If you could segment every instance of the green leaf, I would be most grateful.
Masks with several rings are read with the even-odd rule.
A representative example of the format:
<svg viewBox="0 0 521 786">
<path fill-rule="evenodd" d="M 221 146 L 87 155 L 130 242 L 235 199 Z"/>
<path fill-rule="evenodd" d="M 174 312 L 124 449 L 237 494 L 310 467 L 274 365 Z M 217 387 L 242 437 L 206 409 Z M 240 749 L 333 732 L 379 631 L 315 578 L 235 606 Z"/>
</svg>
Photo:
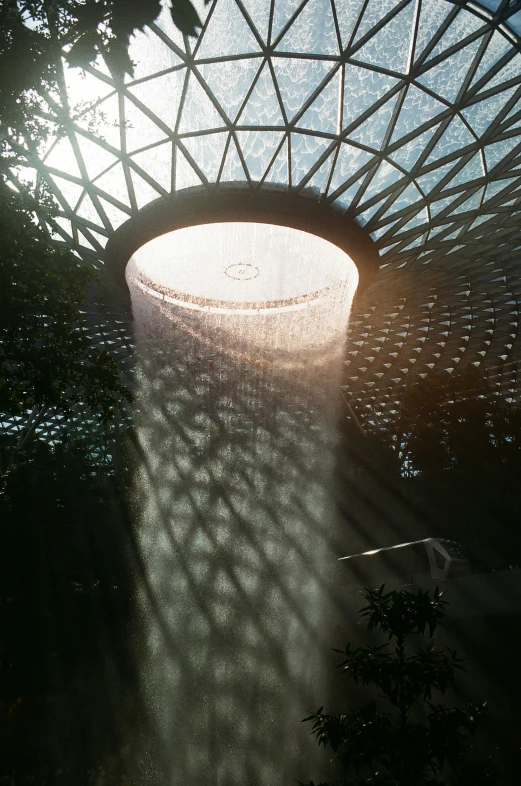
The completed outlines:
<svg viewBox="0 0 521 786">
<path fill-rule="evenodd" d="M 202 27 L 201 21 L 195 8 L 189 0 L 172 0 L 172 4 L 170 10 L 172 21 L 183 34 L 193 37 L 197 36 L 197 29 Z"/>
</svg>

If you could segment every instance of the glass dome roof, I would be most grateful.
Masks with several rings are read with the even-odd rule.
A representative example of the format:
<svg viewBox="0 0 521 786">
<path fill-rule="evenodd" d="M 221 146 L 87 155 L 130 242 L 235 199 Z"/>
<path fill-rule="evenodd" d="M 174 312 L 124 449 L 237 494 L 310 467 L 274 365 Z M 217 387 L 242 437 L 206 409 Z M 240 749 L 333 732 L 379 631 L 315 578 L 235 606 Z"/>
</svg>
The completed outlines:
<svg viewBox="0 0 521 786">
<path fill-rule="evenodd" d="M 365 228 L 380 249 L 382 268 L 375 284 L 359 298 L 359 314 L 353 316 L 347 386 L 353 399 L 376 410 L 387 405 L 413 365 L 421 374 L 434 365 L 451 369 L 465 356 L 466 362 L 487 363 L 512 396 L 517 388 L 517 332 L 521 282 L 517 262 L 521 240 L 518 227 L 521 190 L 521 56 L 517 33 L 521 28 L 521 3 L 497 0 L 469 3 L 444 0 L 217 0 L 197 7 L 204 25 L 198 40 L 183 38 L 164 11 L 151 29 L 132 38 L 130 53 L 136 71 L 123 82 L 113 78 L 101 58 L 84 73 L 64 66 L 61 98 L 47 97 L 40 112 L 52 135 L 41 151 L 11 142 L 21 164 L 12 173 L 13 184 L 27 179 L 46 183 L 60 204 L 61 216 L 51 228 L 52 234 L 100 267 L 105 245 L 112 232 L 147 203 L 194 186 L 217 191 L 222 183 L 247 183 L 252 188 L 275 185 L 332 203 Z"/>
</svg>

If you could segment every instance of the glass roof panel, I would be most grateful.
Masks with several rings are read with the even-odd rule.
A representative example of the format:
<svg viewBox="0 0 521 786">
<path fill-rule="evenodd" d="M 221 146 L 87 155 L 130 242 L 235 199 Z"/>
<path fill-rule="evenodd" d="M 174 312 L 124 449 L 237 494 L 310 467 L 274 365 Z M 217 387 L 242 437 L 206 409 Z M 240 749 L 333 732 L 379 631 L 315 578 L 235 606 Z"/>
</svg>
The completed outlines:
<svg viewBox="0 0 521 786">
<path fill-rule="evenodd" d="M 397 94 L 384 104 L 372 115 L 368 119 L 348 135 L 350 139 L 375 149 L 380 149 L 384 140 L 386 132 L 389 126 L 398 98 Z"/>
<path fill-rule="evenodd" d="M 274 132 L 264 133 L 260 131 L 238 131 L 237 136 L 245 161 L 250 177 L 254 180 L 261 180 L 282 139 L 283 134 Z"/>
<path fill-rule="evenodd" d="M 353 42 L 356 43 L 366 35 L 372 31 L 376 24 L 380 22 L 385 17 L 399 4 L 400 0 L 368 0 L 366 7 Z"/>
<path fill-rule="evenodd" d="M 271 35 L 271 41 L 274 42 L 279 36 L 283 29 L 289 21 L 292 16 L 303 6 L 306 0 L 273 0 L 273 17 Z"/>
<path fill-rule="evenodd" d="M 341 43 L 343 48 L 347 47 L 364 4 L 365 0 L 334 0 L 336 15 L 340 33 Z"/>
<path fill-rule="evenodd" d="M 475 143 L 476 140 L 459 116 L 454 116 L 441 137 L 435 146 L 427 159 L 426 164 L 443 158 L 448 155 Z"/>
<path fill-rule="evenodd" d="M 271 5 L 271 0 L 242 0 L 242 4 L 261 38 L 265 42 L 267 42 L 269 28 L 269 24 Z"/>
<path fill-rule="evenodd" d="M 300 183 L 316 164 L 321 156 L 326 152 L 331 145 L 331 141 L 325 138 L 308 135 L 293 133 L 291 136 L 291 148 L 292 180 L 294 185 Z"/>
<path fill-rule="evenodd" d="M 416 7 L 415 2 L 410 2 L 404 9 L 397 14 L 365 44 L 355 54 L 356 59 L 370 64 L 403 73 L 407 73 L 409 60 Z"/>
<path fill-rule="evenodd" d="M 391 90 L 398 82 L 397 78 L 358 66 L 349 64 L 345 66 L 344 81 L 343 117 L 342 123 L 344 128 L 348 127 L 374 104 Z"/>
<path fill-rule="evenodd" d="M 484 24 L 480 18 L 469 12 L 460 9 L 449 26 L 429 53 L 427 60 L 434 58 L 454 46 L 458 45 L 473 33 L 482 28 Z M 450 12 L 455 10 L 449 7 Z"/>
<path fill-rule="evenodd" d="M 319 131 L 329 134 L 337 134 L 339 125 L 339 100 L 341 93 L 341 70 L 338 69 L 323 88 L 316 99 L 312 103 L 297 122 L 298 127 Z"/>
<path fill-rule="evenodd" d="M 449 3 L 444 0 L 422 0 L 415 46 L 415 60 L 422 54 L 440 28 L 446 17 L 452 9 Z"/>
<path fill-rule="evenodd" d="M 477 39 L 439 63 L 420 76 L 417 81 L 421 84 L 448 101 L 452 102 L 456 99 L 467 76 L 468 71 L 478 50 L 481 39 Z"/>
<path fill-rule="evenodd" d="M 321 55 L 339 55 L 339 45 L 330 0 L 309 0 L 287 32 L 277 44 L 277 49 L 282 51 L 311 53 Z"/>
<path fill-rule="evenodd" d="M 305 103 L 324 81 L 334 65 L 334 62 L 310 59 L 288 58 L 274 57 L 272 61 L 275 75 L 289 122 L 293 119 L 296 113 L 302 109 Z"/>
<path fill-rule="evenodd" d="M 284 120 L 272 75 L 268 64 L 265 63 L 256 82 L 244 108 L 237 121 L 240 126 L 249 125 L 258 126 L 261 124 L 265 126 L 284 125 Z"/>
<path fill-rule="evenodd" d="M 425 92 L 414 85 L 410 85 L 400 111 L 391 139 L 391 143 L 395 142 L 402 137 L 415 131 L 437 115 L 446 110 L 446 106 Z"/>
<path fill-rule="evenodd" d="M 197 59 L 204 59 L 217 57 L 230 56 L 246 53 L 260 52 L 260 47 L 252 32 L 250 27 L 234 0 L 219 0 L 212 9 L 212 13 L 196 52 Z"/>
<path fill-rule="evenodd" d="M 354 147 L 346 143 L 342 143 L 335 165 L 333 174 L 330 185 L 329 192 L 332 193 L 342 186 L 341 185 L 349 179 L 365 164 L 372 159 L 371 154 L 359 148 Z"/>
<path fill-rule="evenodd" d="M 481 136 L 493 121 L 497 119 L 505 105 L 519 88 L 515 86 L 507 90 L 489 97 L 462 110 L 462 114 L 469 123 L 474 131 Z"/>
<path fill-rule="evenodd" d="M 227 116 L 233 122 L 252 84 L 262 65 L 262 60 L 258 58 L 246 58 L 199 65 L 198 70 L 211 92 L 222 107 L 226 109 Z"/>
</svg>

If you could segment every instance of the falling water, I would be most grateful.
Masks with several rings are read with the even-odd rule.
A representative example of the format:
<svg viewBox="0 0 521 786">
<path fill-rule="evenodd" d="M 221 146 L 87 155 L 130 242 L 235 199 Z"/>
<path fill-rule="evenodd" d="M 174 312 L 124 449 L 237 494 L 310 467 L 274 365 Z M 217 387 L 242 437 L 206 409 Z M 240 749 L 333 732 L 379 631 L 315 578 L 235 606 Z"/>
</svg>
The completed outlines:
<svg viewBox="0 0 521 786">
<path fill-rule="evenodd" d="M 150 242 L 133 257 L 127 271 L 136 326 L 140 365 L 136 412 L 140 460 L 136 481 L 136 535 L 144 568 L 141 597 L 140 666 L 143 691 L 162 781 L 169 786 L 272 786 L 319 777 L 317 745 L 299 721 L 326 700 L 332 630 L 341 617 L 341 589 L 336 581 L 336 559 L 346 552 L 333 504 L 332 485 L 340 367 L 348 313 L 358 277 L 353 262 L 335 246 L 301 232 L 278 227 L 227 224 L 181 230 Z"/>
</svg>

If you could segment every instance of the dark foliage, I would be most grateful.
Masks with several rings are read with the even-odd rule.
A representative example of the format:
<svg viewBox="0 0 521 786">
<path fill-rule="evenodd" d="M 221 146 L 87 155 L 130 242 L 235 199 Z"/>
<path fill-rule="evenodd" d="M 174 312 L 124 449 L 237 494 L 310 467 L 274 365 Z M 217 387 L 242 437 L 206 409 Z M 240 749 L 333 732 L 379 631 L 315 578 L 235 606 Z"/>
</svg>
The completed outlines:
<svg viewBox="0 0 521 786">
<path fill-rule="evenodd" d="M 475 756 L 473 744 L 484 705 L 452 706 L 434 700 L 456 686 L 456 674 L 463 667 L 455 651 L 437 649 L 432 638 L 438 625 L 442 623 L 446 604 L 439 593 L 396 591 L 385 593 L 383 585 L 379 590 L 366 589 L 363 594 L 368 604 L 360 611 L 369 632 L 378 631 L 388 643 L 353 647 L 349 643 L 343 651 L 335 650 L 344 658 L 338 667 L 341 675 L 375 693 L 374 698 L 357 709 L 349 709 L 337 715 L 324 713 L 322 707 L 303 721 L 312 723 L 312 731 L 320 746 L 331 748 L 335 760 L 341 763 L 344 773 L 343 786 L 361 786 L 365 784 L 381 784 L 387 786 L 475 786 L 494 783 L 490 763 Z"/>
<path fill-rule="evenodd" d="M 80 312 L 86 289 L 94 276 L 73 254 L 50 243 L 31 215 L 31 203 L 0 182 L 0 221 L 4 234 L 0 250 L 0 413 L 19 415 L 36 407 L 59 407 L 67 413 L 74 402 L 81 401 L 95 410 L 99 409 L 108 417 L 125 392 L 119 382 L 116 361 L 107 350 L 93 347 Z"/>
<path fill-rule="evenodd" d="M 39 773 L 38 778 L 50 768 L 85 772 L 101 765 L 119 775 L 124 771 L 124 749 L 138 723 L 137 693 L 128 652 L 129 629 L 131 625 L 133 589 L 131 549 L 124 510 L 113 481 L 99 475 L 81 444 L 69 443 L 52 448 L 36 441 L 26 450 L 17 452 L 2 480 L 0 492 L 0 716 L 0 776 L 15 769 L 18 775 Z M 2 453 L 9 451 L 8 439 L 2 438 Z"/>
<path fill-rule="evenodd" d="M 86 67 L 102 52 L 116 77 L 133 72 L 133 65 L 128 56 L 129 39 L 133 32 L 153 23 L 161 11 L 161 0 L 2 0 L 0 8 L 0 115 L 3 123 L 20 121 L 25 104 L 30 105 L 32 91 L 52 88 L 56 80 L 56 65 L 60 50 L 64 47 L 68 49 L 67 59 L 72 66 Z M 190 0 L 170 0 L 170 12 L 174 23 L 185 35 L 194 36 L 202 25 L 197 12 Z"/>
</svg>

